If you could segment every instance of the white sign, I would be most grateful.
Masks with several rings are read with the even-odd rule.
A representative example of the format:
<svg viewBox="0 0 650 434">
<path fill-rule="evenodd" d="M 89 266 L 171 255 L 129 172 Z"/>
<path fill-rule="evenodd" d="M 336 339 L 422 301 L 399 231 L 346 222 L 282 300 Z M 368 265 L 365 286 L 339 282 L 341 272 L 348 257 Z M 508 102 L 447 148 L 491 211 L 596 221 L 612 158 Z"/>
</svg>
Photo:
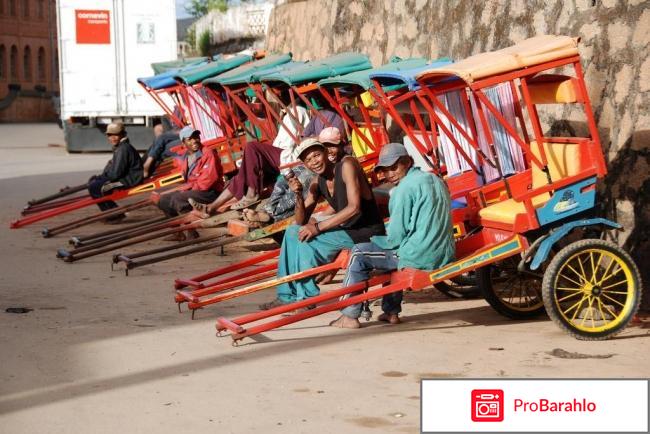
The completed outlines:
<svg viewBox="0 0 650 434">
<path fill-rule="evenodd" d="M 423 380 L 421 387 L 421 432 L 612 432 L 648 432 L 648 380 L 558 380 L 554 379 L 534 380 L 478 380 Z"/>
</svg>

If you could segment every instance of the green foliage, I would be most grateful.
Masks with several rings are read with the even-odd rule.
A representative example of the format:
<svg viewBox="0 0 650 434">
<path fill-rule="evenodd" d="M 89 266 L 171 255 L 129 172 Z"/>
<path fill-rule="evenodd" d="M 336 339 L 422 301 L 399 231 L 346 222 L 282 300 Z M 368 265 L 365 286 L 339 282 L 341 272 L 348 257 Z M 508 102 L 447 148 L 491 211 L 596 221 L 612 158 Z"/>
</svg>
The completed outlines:
<svg viewBox="0 0 650 434">
<path fill-rule="evenodd" d="M 187 28 L 186 39 L 187 42 L 191 48 L 193 52 L 196 48 L 196 28 L 195 23 L 193 23 Z"/>
<path fill-rule="evenodd" d="M 198 42 L 198 46 L 199 52 L 201 56 L 207 56 L 209 53 L 211 42 L 211 37 L 210 32 L 206 30 L 200 34 Z"/>
<path fill-rule="evenodd" d="M 191 0 L 184 5 L 186 11 L 191 15 L 196 18 L 202 17 L 212 10 L 216 10 L 223 13 L 227 11 L 229 0 Z"/>
</svg>

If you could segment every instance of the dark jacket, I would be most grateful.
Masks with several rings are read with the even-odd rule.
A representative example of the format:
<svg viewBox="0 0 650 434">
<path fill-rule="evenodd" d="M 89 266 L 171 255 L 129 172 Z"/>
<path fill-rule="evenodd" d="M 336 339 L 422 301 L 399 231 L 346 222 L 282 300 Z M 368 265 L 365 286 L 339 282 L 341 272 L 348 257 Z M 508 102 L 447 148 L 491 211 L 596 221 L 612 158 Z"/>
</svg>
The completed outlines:
<svg viewBox="0 0 650 434">
<path fill-rule="evenodd" d="M 123 138 L 113 151 L 113 158 L 107 164 L 104 169 L 102 174 L 112 182 L 120 182 L 126 187 L 131 187 L 141 183 L 143 179 L 143 166 L 141 158 L 137 151 L 130 143 L 128 138 Z"/>
</svg>

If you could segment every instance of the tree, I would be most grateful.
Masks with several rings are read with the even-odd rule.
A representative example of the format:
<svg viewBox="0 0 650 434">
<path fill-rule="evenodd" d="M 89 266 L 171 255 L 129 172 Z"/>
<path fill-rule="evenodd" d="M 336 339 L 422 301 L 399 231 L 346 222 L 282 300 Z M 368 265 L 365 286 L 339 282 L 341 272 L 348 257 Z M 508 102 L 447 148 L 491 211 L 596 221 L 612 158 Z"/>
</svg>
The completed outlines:
<svg viewBox="0 0 650 434">
<path fill-rule="evenodd" d="M 211 42 L 210 32 L 206 30 L 206 31 L 202 32 L 199 37 L 198 44 L 199 52 L 201 56 L 207 56 L 209 53 Z"/>
<path fill-rule="evenodd" d="M 220 12 L 227 12 L 229 0 L 191 0 L 185 4 L 185 10 L 191 15 L 196 18 L 202 17 L 212 10 L 216 10 Z"/>
</svg>

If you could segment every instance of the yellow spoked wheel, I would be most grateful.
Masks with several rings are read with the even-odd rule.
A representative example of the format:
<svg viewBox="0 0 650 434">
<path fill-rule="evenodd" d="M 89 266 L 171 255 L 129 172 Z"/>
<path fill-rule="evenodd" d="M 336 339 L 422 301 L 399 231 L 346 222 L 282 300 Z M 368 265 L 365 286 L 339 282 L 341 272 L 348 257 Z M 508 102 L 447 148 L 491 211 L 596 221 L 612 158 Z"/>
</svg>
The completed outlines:
<svg viewBox="0 0 650 434">
<path fill-rule="evenodd" d="M 614 243 L 596 239 L 589 239 L 572 243 L 559 252 L 550 263 L 544 275 L 542 290 L 545 307 L 551 319 L 567 332 L 578 339 L 589 340 L 599 340 L 606 339 L 623 330 L 638 310 L 641 298 L 641 280 L 637 267 L 629 255 Z"/>
<path fill-rule="evenodd" d="M 537 317 L 544 312 L 544 304 L 541 293 L 542 276 L 531 273 L 522 273 L 518 271 L 517 266 L 520 260 L 519 255 L 502 260 L 478 270 L 477 275 L 478 285 L 485 300 L 500 314 L 512 319 L 525 319 Z"/>
</svg>

